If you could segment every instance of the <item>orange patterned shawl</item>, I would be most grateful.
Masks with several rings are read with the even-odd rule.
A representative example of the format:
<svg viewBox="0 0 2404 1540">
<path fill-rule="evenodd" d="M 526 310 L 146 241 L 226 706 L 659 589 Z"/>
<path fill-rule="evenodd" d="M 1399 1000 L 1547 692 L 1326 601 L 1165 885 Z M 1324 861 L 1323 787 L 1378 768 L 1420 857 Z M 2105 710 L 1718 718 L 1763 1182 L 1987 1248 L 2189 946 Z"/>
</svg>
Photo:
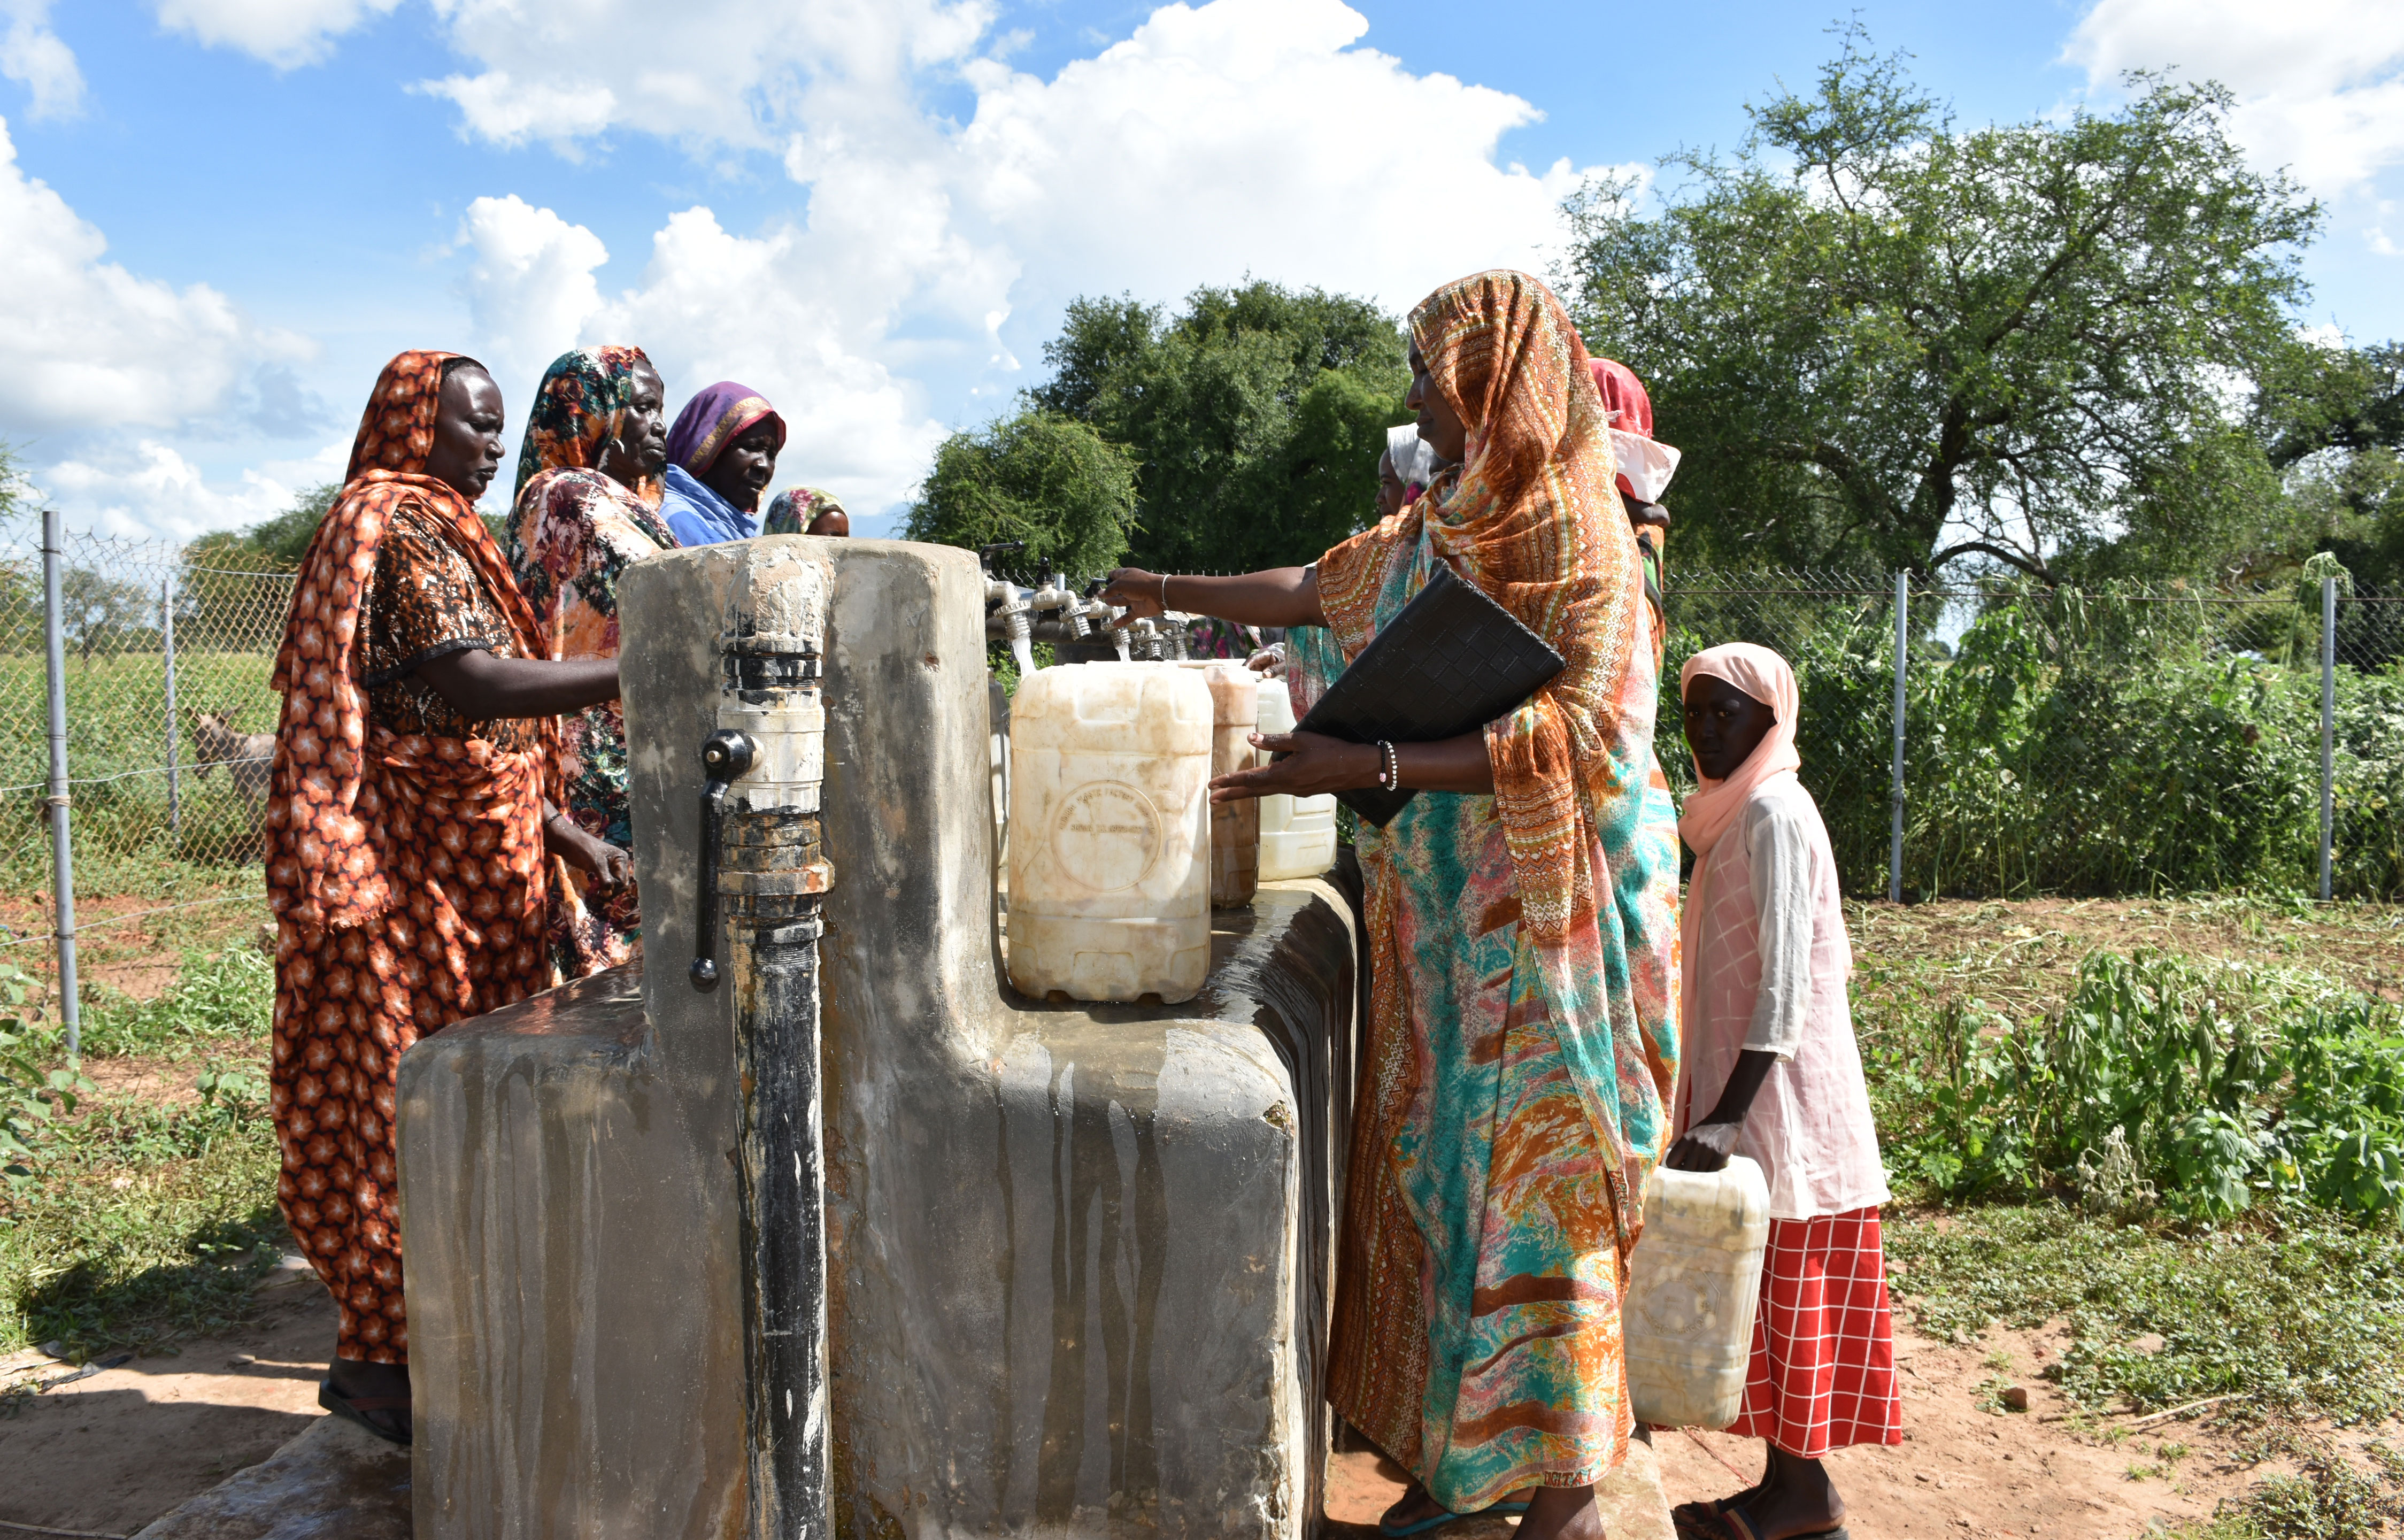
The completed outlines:
<svg viewBox="0 0 2404 1540">
<path fill-rule="evenodd" d="M 352 673 L 352 657 L 382 539 L 397 511 L 411 504 L 446 529 L 482 577 L 511 626 L 520 657 L 548 657 L 541 634 L 497 547 L 468 500 L 447 483 L 423 473 L 432 442 L 444 362 L 457 355 L 412 350 L 395 357 L 381 373 L 359 427 L 342 488 L 303 558 L 285 636 L 269 685 L 286 697 L 263 827 L 271 905 L 281 919 L 310 930 L 355 926 L 385 913 L 394 903 L 393 885 L 375 826 L 380 810 L 368 763 L 368 698 Z M 542 719 L 540 757 L 546 787 L 556 779 L 557 721 Z"/>
<path fill-rule="evenodd" d="M 1434 552 L 1550 644 L 1567 662 L 1566 669 L 1517 711 L 1488 727 L 1498 804 L 1518 881 L 1524 922 L 1539 944 L 1555 943 L 1597 918 L 1596 842 L 1610 809 L 1642 789 L 1622 784 L 1627 767 L 1609 752 L 1622 682 L 1635 647 L 1649 640 L 1639 552 L 1615 492 L 1607 421 L 1583 342 L 1553 294 L 1526 273 L 1496 269 L 1440 287 L 1413 312 L 1408 324 L 1434 383 L 1471 429 L 1463 469 L 1386 525 L 1425 519 Z M 1327 553 L 1319 566 L 1318 589 L 1329 623 L 1349 659 L 1367 644 L 1391 534 L 1382 525 Z"/>
</svg>

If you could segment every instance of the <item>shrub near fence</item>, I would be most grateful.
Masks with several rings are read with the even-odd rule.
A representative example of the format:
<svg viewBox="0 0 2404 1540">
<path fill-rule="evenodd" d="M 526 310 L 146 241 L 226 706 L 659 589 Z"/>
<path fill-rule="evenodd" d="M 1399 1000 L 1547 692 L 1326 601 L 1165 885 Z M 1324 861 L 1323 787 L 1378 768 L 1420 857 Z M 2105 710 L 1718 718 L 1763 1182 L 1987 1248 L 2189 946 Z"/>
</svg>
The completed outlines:
<svg viewBox="0 0 2404 1540">
<path fill-rule="evenodd" d="M 2117 586 L 2095 592 L 1997 583 L 1913 593 L 1908 628 L 1905 894 L 2011 898 L 2043 892 L 2097 894 L 2238 888 L 2312 892 L 2318 880 L 2320 762 L 2320 607 L 2316 582 L 2291 592 L 2235 595 Z M 1738 639 L 1774 647 L 1797 665 L 1803 778 L 1822 805 L 1847 892 L 1880 897 L 1888 890 L 1895 631 L 1892 579 L 1824 573 L 1680 573 L 1672 564 L 1664 600 L 1670 626 L 1656 746 L 1675 785 L 1693 779 L 1678 721 L 1677 667 L 1700 647 Z M 2334 892 L 2355 898 L 2404 898 L 2404 598 L 2347 595 L 2340 598 L 2336 679 Z"/>
</svg>

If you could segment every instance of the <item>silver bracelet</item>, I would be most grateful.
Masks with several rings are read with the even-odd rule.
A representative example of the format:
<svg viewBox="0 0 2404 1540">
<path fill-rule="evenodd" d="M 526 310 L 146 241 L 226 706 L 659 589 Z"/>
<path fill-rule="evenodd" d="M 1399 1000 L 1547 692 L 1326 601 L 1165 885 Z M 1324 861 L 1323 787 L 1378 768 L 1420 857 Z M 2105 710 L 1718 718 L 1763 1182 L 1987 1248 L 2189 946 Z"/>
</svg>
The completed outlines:
<svg viewBox="0 0 2404 1540">
<path fill-rule="evenodd" d="M 1389 791 L 1399 790 L 1399 754 L 1391 741 L 1380 740 L 1377 745 L 1380 762 L 1377 781 L 1379 788 Z"/>
<path fill-rule="evenodd" d="M 1167 592 L 1168 575 L 1165 573 L 1160 576 L 1160 585 L 1159 603 L 1164 612 L 1167 610 L 1168 606 Z"/>
</svg>

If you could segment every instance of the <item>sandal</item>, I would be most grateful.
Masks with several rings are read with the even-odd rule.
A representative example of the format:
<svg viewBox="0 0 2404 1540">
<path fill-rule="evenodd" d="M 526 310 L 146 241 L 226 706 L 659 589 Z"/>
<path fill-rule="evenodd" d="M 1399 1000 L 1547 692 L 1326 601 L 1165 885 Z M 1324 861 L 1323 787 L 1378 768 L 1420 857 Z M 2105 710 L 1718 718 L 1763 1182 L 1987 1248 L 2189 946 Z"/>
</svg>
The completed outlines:
<svg viewBox="0 0 2404 1540">
<path fill-rule="evenodd" d="M 1762 1540 L 1757 1530 L 1733 1497 L 1708 1505 L 1699 1503 L 1682 1505 L 1672 1516 L 1681 1540 Z M 1830 1529 L 1790 1536 L 1786 1540 L 1850 1540 L 1849 1529 L 1841 1524 Z M 1707 1517 L 1695 1516 L 1694 1510 L 1702 1510 Z"/>
<path fill-rule="evenodd" d="M 375 1396 L 345 1397 L 333 1390 L 328 1377 L 320 1381 L 317 1403 L 327 1411 L 358 1426 L 378 1437 L 403 1448 L 411 1447 L 412 1430 L 395 1424 L 387 1424 L 371 1418 L 370 1413 L 410 1412 L 412 1398 L 406 1396 Z"/>
</svg>

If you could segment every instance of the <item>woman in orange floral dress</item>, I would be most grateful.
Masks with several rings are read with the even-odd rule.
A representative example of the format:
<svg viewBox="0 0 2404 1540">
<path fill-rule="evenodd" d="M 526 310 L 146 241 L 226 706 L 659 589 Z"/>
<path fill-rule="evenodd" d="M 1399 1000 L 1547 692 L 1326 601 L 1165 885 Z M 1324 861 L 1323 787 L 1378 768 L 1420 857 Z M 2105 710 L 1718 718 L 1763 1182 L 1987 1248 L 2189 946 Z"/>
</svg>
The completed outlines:
<svg viewBox="0 0 2404 1540">
<path fill-rule="evenodd" d="M 549 658 L 615 660 L 620 647 L 616 582 L 626 565 L 679 544 L 660 511 L 667 438 L 664 386 L 641 348 L 611 345 L 571 350 L 553 361 L 538 387 L 520 454 L 507 549 L 511 570 L 535 615 Z M 585 831 L 616 845 L 631 844 L 625 735 L 622 707 L 610 699 L 563 722 L 564 809 Z M 639 941 L 638 897 L 631 882 L 585 894 L 590 917 L 579 925 L 555 927 L 551 944 L 566 975 L 580 976 L 630 960 Z"/>
<path fill-rule="evenodd" d="M 411 1437 L 394 1130 L 397 1058 L 423 1035 L 552 987 L 558 979 L 544 938 L 564 893 L 552 856 L 599 877 L 630 877 L 631 859 L 557 815 L 558 714 L 618 696 L 616 664 L 546 662 L 533 616 L 473 506 L 499 467 L 503 422 L 501 394 L 481 364 L 452 354 L 410 351 L 385 366 L 363 419 L 342 491 L 305 554 L 272 683 L 285 697 L 264 828 L 270 900 L 278 926 L 271 1099 L 282 1157 L 278 1200 L 299 1243 L 336 1298 L 341 1326 L 320 1404 L 397 1443 Z"/>
</svg>

